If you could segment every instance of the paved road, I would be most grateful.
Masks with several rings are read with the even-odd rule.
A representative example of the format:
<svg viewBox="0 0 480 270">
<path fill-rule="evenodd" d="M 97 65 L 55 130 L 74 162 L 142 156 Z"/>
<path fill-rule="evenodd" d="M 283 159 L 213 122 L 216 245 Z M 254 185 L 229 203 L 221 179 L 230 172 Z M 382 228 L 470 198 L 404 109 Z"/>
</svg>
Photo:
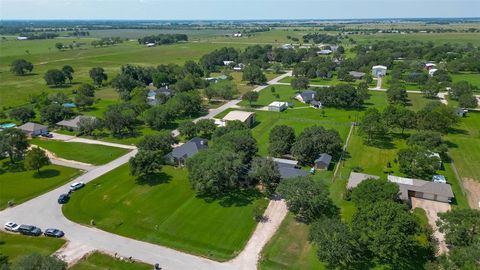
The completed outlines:
<svg viewBox="0 0 480 270">
<path fill-rule="evenodd" d="M 136 149 L 136 146 L 132 145 L 121 144 L 115 143 L 107 142 L 96 140 L 91 139 L 81 138 L 74 136 L 56 133 L 52 132 L 50 133 L 54 136 L 50 139 L 57 140 L 58 140 L 66 142 L 76 142 L 89 144 L 93 144 L 102 145 L 120 148 L 129 149 Z"/>
</svg>

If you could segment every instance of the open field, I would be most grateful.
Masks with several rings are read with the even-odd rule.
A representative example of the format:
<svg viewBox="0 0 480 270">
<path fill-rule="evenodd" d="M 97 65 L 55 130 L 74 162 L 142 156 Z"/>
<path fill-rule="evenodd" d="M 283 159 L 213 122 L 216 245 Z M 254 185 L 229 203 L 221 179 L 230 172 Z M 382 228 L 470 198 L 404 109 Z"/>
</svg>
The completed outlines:
<svg viewBox="0 0 480 270">
<path fill-rule="evenodd" d="M 34 253 L 38 253 L 44 255 L 49 255 L 53 253 L 65 244 L 65 240 L 57 238 L 39 237 L 24 236 L 19 234 L 7 233 L 0 231 L 0 254 L 4 255 L 8 257 L 10 263 L 17 261 L 20 257 Z"/>
<path fill-rule="evenodd" d="M 102 270 L 106 269 L 125 270 L 151 270 L 153 266 L 139 262 L 132 263 L 127 261 L 123 261 L 102 253 L 98 252 L 93 252 L 95 253 L 89 255 L 88 257 L 81 260 L 69 269 L 72 270 Z"/>
<path fill-rule="evenodd" d="M 127 153 L 127 149 L 120 148 L 101 145 L 97 145 L 72 142 L 66 142 L 48 139 L 36 138 L 31 140 L 31 143 L 47 150 L 53 153 L 58 157 L 69 160 L 73 160 L 96 165 L 104 164 L 121 156 Z"/>
<path fill-rule="evenodd" d="M 464 72 L 466 73 L 455 73 L 451 74 L 453 83 L 454 82 L 461 81 L 467 81 L 471 84 L 479 88 L 480 88 L 480 73 L 468 73 Z M 479 90 L 476 91 L 479 91 L 480 89 Z"/>
<path fill-rule="evenodd" d="M 55 165 L 51 165 L 43 167 L 38 174 L 36 171 L 21 171 L 17 172 L 9 171 L 6 164 L 6 160 L 3 161 L 3 166 L 0 170 L 0 210 L 7 207 L 7 202 L 12 200 L 16 205 L 40 195 L 61 185 L 67 182 L 73 178 L 79 175 L 79 171 L 75 169 Z"/>
<path fill-rule="evenodd" d="M 266 88 L 259 92 L 259 97 L 257 101 L 252 103 L 252 107 L 260 107 L 269 105 L 271 102 L 276 101 L 292 102 L 295 107 L 309 106 L 300 102 L 294 98 L 297 92 L 291 86 L 283 85 L 273 85 L 275 86 L 270 86 Z M 249 106 L 249 101 L 242 101 L 237 105 L 244 106 Z M 276 92 L 271 92 L 272 88 L 274 88 Z"/>
<path fill-rule="evenodd" d="M 121 235 L 162 245 L 218 260 L 226 260 L 236 255 L 244 246 L 256 226 L 252 211 L 256 205 L 266 207 L 267 201 L 257 194 L 247 194 L 237 193 L 217 199 L 196 197 L 188 182 L 186 169 L 165 166 L 161 173 L 148 179 L 137 180 L 129 174 L 129 169 L 127 165 L 123 165 L 92 182 L 74 196 L 68 204 L 63 207 L 64 213 L 71 220 L 85 224 L 89 224 L 90 220 L 94 219 L 98 228 Z"/>
<path fill-rule="evenodd" d="M 393 41 L 401 41 L 416 40 L 426 42 L 432 41 L 438 44 L 443 43 L 464 44 L 471 43 L 475 45 L 480 45 L 480 41 L 478 33 L 420 33 L 398 34 L 378 33 L 373 34 L 365 35 L 351 35 L 350 37 L 357 41 L 362 43 L 367 42 L 392 40 Z"/>
</svg>

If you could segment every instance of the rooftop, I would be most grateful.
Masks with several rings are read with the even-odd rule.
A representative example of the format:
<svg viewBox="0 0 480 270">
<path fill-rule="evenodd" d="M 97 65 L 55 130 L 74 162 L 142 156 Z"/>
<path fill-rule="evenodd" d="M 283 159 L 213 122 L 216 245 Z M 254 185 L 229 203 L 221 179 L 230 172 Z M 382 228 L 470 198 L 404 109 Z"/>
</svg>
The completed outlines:
<svg viewBox="0 0 480 270">
<path fill-rule="evenodd" d="M 381 178 L 378 176 L 361 173 L 353 172 L 351 172 L 348 182 L 347 187 L 347 189 L 351 189 L 356 187 L 362 182 L 365 180 L 370 179 L 375 179 L 377 180 Z"/>
<path fill-rule="evenodd" d="M 29 122 L 28 122 L 19 127 L 19 129 L 26 131 L 32 132 L 38 130 L 44 129 L 48 127 L 37 123 Z"/>
<path fill-rule="evenodd" d="M 286 102 L 275 101 L 271 103 L 267 106 L 279 107 L 288 106 L 288 103 Z"/>
<path fill-rule="evenodd" d="M 196 137 L 190 140 L 184 144 L 178 147 L 174 148 L 170 155 L 174 157 L 175 158 L 187 158 L 192 156 L 199 152 L 200 150 L 208 148 L 208 140 Z"/>
<path fill-rule="evenodd" d="M 426 193 L 449 197 L 449 198 L 453 198 L 454 196 L 451 186 L 448 184 L 442 183 L 438 183 L 417 179 L 406 178 L 397 176 L 389 175 L 387 179 L 391 182 L 397 183 L 399 186 L 401 195 L 399 196 L 403 199 L 408 199 L 408 191 L 413 191 Z"/>
<path fill-rule="evenodd" d="M 227 115 L 222 118 L 223 120 L 227 121 L 231 121 L 238 120 L 242 122 L 244 122 L 251 116 L 256 114 L 254 112 L 240 111 L 230 111 Z"/>
</svg>

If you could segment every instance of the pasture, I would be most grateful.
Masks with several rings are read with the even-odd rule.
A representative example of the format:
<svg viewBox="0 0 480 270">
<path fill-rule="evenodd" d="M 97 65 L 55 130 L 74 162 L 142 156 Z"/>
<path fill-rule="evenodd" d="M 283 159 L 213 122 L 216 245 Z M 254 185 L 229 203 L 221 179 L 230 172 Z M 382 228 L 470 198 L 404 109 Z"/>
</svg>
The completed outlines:
<svg viewBox="0 0 480 270">
<path fill-rule="evenodd" d="M 248 240 L 256 225 L 253 216 L 253 209 L 257 206 L 266 207 L 267 201 L 258 194 L 252 193 L 237 192 L 220 198 L 201 198 L 196 196 L 189 183 L 186 169 L 165 166 L 159 174 L 147 178 L 137 179 L 130 175 L 128 165 L 124 165 L 100 177 L 78 192 L 63 209 L 65 215 L 73 221 L 89 225 L 90 220 L 94 219 L 97 227 L 104 230 L 121 235 L 166 246 L 186 252 L 222 261 L 230 259 L 240 252 Z"/>
</svg>

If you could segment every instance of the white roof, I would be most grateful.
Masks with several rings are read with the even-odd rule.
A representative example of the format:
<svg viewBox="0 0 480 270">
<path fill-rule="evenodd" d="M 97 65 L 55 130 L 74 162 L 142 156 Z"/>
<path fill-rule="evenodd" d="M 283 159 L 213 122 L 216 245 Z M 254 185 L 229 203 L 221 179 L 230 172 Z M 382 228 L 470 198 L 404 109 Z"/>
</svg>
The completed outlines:
<svg viewBox="0 0 480 270">
<path fill-rule="evenodd" d="M 387 67 L 382 65 L 375 65 L 377 66 L 373 66 L 372 69 L 387 69 Z"/>
<path fill-rule="evenodd" d="M 436 64 L 432 63 L 426 63 L 425 66 L 427 67 L 431 67 L 436 66 Z"/>
<path fill-rule="evenodd" d="M 267 106 L 278 107 L 288 106 L 288 103 L 286 102 L 275 101 L 271 103 Z"/>
<path fill-rule="evenodd" d="M 255 114 L 254 112 L 238 111 L 230 111 L 226 116 L 222 118 L 225 121 L 233 121 L 238 120 L 242 122 L 245 122 L 250 116 Z"/>
<path fill-rule="evenodd" d="M 285 159 L 272 157 L 272 160 L 276 162 L 287 164 L 293 165 L 297 165 L 298 163 L 299 162 L 295 160 Z"/>
</svg>

